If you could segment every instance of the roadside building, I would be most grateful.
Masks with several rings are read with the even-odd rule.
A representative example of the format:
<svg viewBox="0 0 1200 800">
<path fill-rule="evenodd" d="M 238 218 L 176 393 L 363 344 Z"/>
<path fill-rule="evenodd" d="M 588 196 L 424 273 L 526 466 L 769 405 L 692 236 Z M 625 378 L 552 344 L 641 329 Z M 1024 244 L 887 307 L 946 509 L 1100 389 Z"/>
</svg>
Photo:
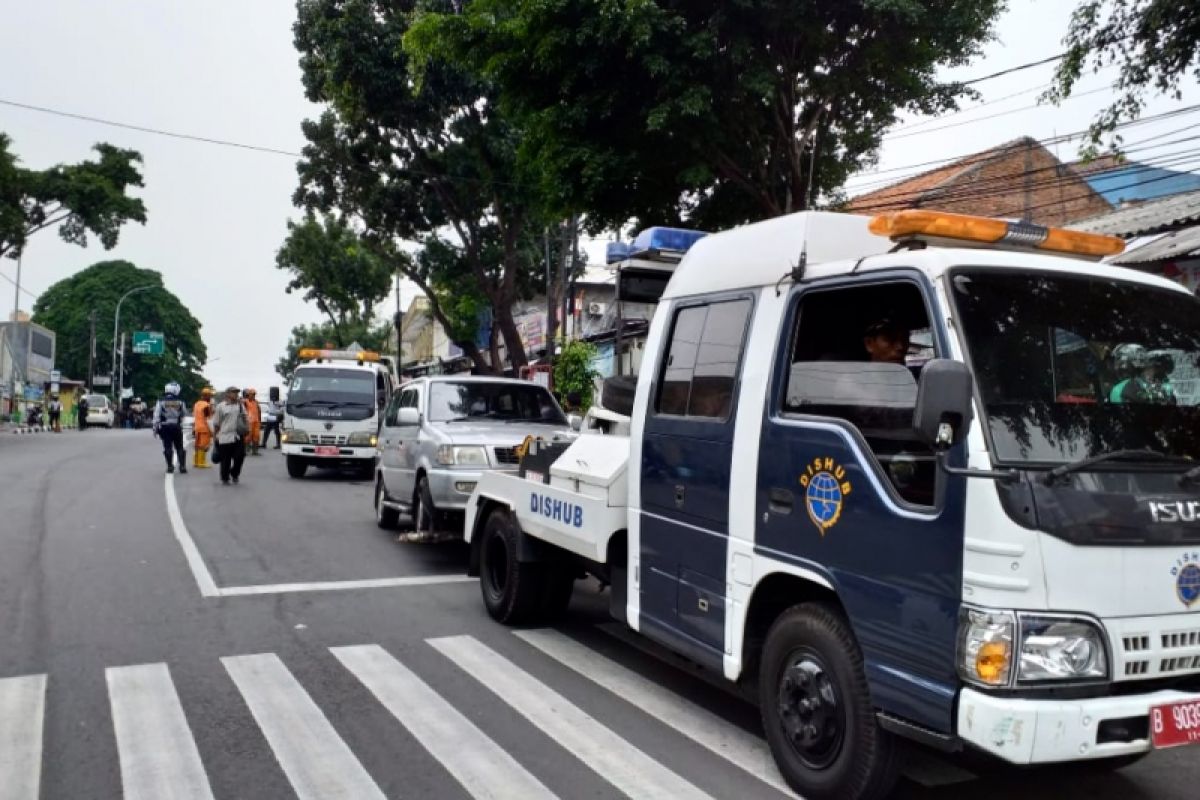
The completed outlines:
<svg viewBox="0 0 1200 800">
<path fill-rule="evenodd" d="M 9 414 L 20 413 L 29 405 L 42 403 L 54 372 L 56 348 L 56 335 L 54 331 L 32 322 L 24 312 L 14 312 L 9 321 L 0 324 L 0 380 L 3 384 L 4 411 Z"/>
<path fill-rule="evenodd" d="M 1120 209 L 1075 223 L 1071 227 L 1081 230 L 1118 236 L 1128 240 L 1125 252 L 1107 260 L 1112 263 L 1159 274 L 1177 281 L 1194 291 L 1200 290 L 1200 190 L 1150 201 Z"/>
</svg>

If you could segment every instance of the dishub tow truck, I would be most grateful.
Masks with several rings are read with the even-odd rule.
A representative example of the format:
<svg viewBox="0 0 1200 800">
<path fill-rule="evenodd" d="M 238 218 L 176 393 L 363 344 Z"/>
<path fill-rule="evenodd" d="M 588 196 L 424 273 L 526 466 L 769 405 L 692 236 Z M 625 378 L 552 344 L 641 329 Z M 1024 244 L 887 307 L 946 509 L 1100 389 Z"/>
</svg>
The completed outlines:
<svg viewBox="0 0 1200 800">
<path fill-rule="evenodd" d="M 611 585 L 611 613 L 632 629 L 756 692 L 769 745 L 787 782 L 806 797 L 861 798 L 885 795 L 894 780 L 901 747 L 912 742 L 950 752 L 972 749 L 1018 765 L 1082 761 L 1094 769 L 1119 768 L 1158 749 L 1200 742 L 1200 411 L 1200 302 L 1168 280 L 1095 262 L 1123 247 L 1119 239 L 1033 225 L 923 211 L 906 211 L 873 218 L 821 213 L 791 215 L 699 239 L 674 268 L 653 318 L 632 404 L 612 403 L 607 387 L 582 436 L 568 446 L 530 444 L 520 475 L 487 473 L 469 503 L 465 534 L 488 613 L 509 625 L 548 617 L 566 608 L 574 579 L 586 572 Z"/>
</svg>

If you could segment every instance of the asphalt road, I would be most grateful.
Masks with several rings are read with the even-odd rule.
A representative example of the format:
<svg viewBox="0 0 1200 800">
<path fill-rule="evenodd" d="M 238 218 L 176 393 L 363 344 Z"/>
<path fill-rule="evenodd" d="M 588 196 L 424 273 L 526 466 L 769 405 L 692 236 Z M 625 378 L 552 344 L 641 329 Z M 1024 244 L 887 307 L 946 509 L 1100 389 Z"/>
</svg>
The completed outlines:
<svg viewBox="0 0 1200 800">
<path fill-rule="evenodd" d="M 594 584 L 577 587 L 569 621 L 556 630 L 514 632 L 492 623 L 483 612 L 476 583 L 461 580 L 466 555 L 462 545 L 403 542 L 373 525 L 370 484 L 331 474 L 290 481 L 277 451 L 248 459 L 240 487 L 221 487 L 212 469 L 164 479 L 158 444 L 148 432 L 96 431 L 0 438 L 0 800 L 28 800 L 41 798 L 468 798 L 506 789 L 508 796 L 578 798 L 651 797 L 776 798 L 755 709 L 705 676 L 612 625 Z M 1115 775 L 1062 769 L 978 776 L 926 755 L 914 754 L 897 795 L 906 798 L 1193 798 L 1200 779 L 1198 752 L 1186 748 L 1157 754 Z"/>
</svg>

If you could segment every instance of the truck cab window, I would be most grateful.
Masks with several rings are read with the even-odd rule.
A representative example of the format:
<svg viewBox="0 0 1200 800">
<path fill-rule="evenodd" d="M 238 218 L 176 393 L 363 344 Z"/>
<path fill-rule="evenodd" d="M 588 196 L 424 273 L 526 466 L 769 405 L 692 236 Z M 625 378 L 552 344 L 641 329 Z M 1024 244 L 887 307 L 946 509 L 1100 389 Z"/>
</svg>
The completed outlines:
<svg viewBox="0 0 1200 800">
<path fill-rule="evenodd" d="M 908 502 L 920 505 L 934 505 L 937 472 L 933 453 L 915 437 L 911 424 L 921 366 L 934 355 L 932 333 L 924 301 L 918 287 L 904 281 L 811 292 L 803 295 L 791 340 L 791 354 L 782 404 L 783 413 L 837 418 L 849 423 L 861 433 L 898 494 Z"/>
<path fill-rule="evenodd" d="M 675 314 L 655 410 L 660 414 L 719 419 L 727 419 L 732 409 L 734 390 L 751 304 L 750 300 L 741 299 L 682 308 Z"/>
</svg>

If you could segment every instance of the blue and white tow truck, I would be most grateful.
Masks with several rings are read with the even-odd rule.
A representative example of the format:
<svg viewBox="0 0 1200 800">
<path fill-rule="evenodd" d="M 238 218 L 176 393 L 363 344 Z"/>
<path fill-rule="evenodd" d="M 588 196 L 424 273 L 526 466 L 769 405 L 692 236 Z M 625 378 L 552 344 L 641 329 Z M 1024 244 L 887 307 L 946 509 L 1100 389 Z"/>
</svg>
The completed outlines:
<svg viewBox="0 0 1200 800">
<path fill-rule="evenodd" d="M 583 435 L 559 452 L 532 443 L 527 458 L 545 461 L 516 475 L 487 473 L 469 503 L 465 531 L 488 613 L 508 625 L 546 619 L 566 609 L 574 580 L 587 573 L 611 585 L 611 614 L 638 632 L 756 692 L 770 749 L 789 785 L 808 798 L 869 798 L 887 794 L 904 748 L 913 742 L 952 753 L 969 749 L 1018 765 L 1084 761 L 1092 769 L 1120 768 L 1159 749 L 1200 742 L 1200 301 L 1171 281 L 1097 262 L 1123 245 L 1112 237 L 927 211 L 905 211 L 873 218 L 825 213 L 792 215 L 701 238 L 674 268 L 652 321 L 632 406 L 592 410 Z"/>
</svg>

